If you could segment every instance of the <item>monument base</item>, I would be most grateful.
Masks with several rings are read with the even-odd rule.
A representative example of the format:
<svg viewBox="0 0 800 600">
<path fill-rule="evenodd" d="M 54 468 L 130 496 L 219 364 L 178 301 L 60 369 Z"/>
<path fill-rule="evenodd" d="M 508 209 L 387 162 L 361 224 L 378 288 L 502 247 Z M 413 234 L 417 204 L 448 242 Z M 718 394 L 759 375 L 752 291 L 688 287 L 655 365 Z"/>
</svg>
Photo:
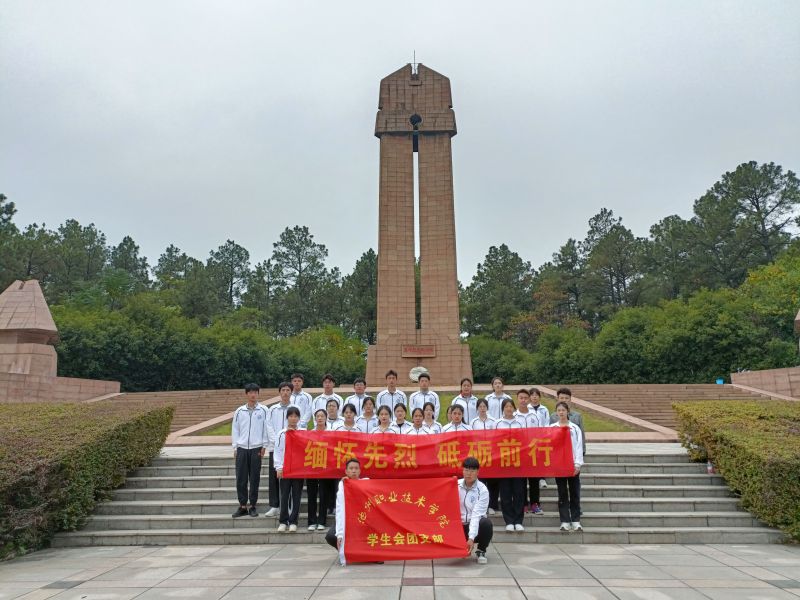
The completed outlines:
<svg viewBox="0 0 800 600">
<path fill-rule="evenodd" d="M 457 386 L 463 377 L 472 378 L 472 371 L 470 349 L 466 343 L 437 340 L 403 340 L 398 338 L 368 346 L 366 376 L 367 384 L 372 387 L 384 384 L 386 371 L 393 368 L 398 374 L 398 385 L 406 386 L 413 383 L 408 374 L 413 367 L 423 366 L 428 370 L 432 380 L 431 385 L 434 390 L 438 386 Z"/>
</svg>

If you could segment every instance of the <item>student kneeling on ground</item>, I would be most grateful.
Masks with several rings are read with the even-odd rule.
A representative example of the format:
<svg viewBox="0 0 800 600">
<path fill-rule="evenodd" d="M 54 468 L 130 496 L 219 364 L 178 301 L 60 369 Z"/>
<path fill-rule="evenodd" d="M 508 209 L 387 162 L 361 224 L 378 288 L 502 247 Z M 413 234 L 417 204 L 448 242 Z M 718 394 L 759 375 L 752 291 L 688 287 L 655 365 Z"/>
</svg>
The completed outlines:
<svg viewBox="0 0 800 600">
<path fill-rule="evenodd" d="M 232 442 L 234 453 L 238 501 L 240 506 L 232 516 L 236 518 L 249 514 L 252 518 L 258 516 L 257 507 L 262 459 L 269 442 L 268 413 L 265 407 L 258 403 L 259 387 L 256 383 L 250 383 L 245 386 L 246 403 L 235 411 L 232 423 Z M 248 510 L 248 498 L 250 506 Z"/>
<path fill-rule="evenodd" d="M 487 488 L 478 478 L 479 462 L 475 457 L 467 457 L 463 463 L 463 478 L 458 481 L 459 501 L 461 512 L 461 520 L 465 536 L 467 540 L 467 554 L 471 554 L 474 548 L 478 564 L 487 564 L 486 551 L 493 536 L 493 527 L 491 521 L 486 515 L 489 503 L 489 492 Z"/>
<path fill-rule="evenodd" d="M 325 537 L 326 542 L 334 548 L 340 553 L 340 560 L 343 555 L 344 533 L 345 522 L 344 489 L 344 479 L 352 479 L 356 480 L 360 479 L 360 462 L 355 458 L 350 458 L 346 463 L 345 472 L 345 476 L 339 483 L 336 498 L 336 506 L 335 510 L 336 520 L 335 524 L 328 531 Z"/>
</svg>

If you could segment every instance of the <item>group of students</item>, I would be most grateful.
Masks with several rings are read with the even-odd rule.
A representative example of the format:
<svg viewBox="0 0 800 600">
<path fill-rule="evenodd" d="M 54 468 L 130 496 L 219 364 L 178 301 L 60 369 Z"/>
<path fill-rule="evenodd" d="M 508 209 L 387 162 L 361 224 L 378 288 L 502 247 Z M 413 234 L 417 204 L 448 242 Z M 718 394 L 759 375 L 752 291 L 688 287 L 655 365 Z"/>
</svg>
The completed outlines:
<svg viewBox="0 0 800 600">
<path fill-rule="evenodd" d="M 354 382 L 354 393 L 345 400 L 333 391 L 336 381 L 332 375 L 326 374 L 323 379 L 323 393 L 315 398 L 303 390 L 304 376 L 297 372 L 279 386 L 280 401 L 268 408 L 258 403 L 259 388 L 255 383 L 244 386 L 248 402 L 234 412 L 232 432 L 239 506 L 233 517 L 256 516 L 262 459 L 269 452 L 269 517 L 278 517 L 278 531 L 297 531 L 303 479 L 283 478 L 286 430 L 306 429 L 313 418 L 311 430 L 414 435 L 425 435 L 457 431 L 506 429 L 556 426 L 569 427 L 574 461 L 574 475 L 556 479 L 561 531 L 580 531 L 580 471 L 585 451 L 585 438 L 581 414 L 570 409 L 571 391 L 565 387 L 558 390 L 556 409 L 552 416 L 541 402 L 541 392 L 536 388 L 516 390 L 516 401 L 504 391 L 503 380 L 496 376 L 492 381 L 493 391 L 484 398 L 477 398 L 472 393 L 473 382 L 467 377 L 460 382 L 461 393 L 454 398 L 447 410 L 447 423 L 443 427 L 438 421 L 441 406 L 438 395 L 430 389 L 430 374 L 424 373 L 419 376 L 419 390 L 408 396 L 397 388 L 397 372 L 391 370 L 386 373 L 386 388 L 374 398 L 366 394 L 366 380 L 358 377 Z M 506 477 L 481 480 L 489 492 L 486 513 L 490 516 L 501 510 L 507 531 L 524 532 L 523 519 L 525 511 L 541 516 L 540 489 L 547 486 L 541 478 Z M 308 531 L 326 530 L 328 516 L 334 514 L 338 479 L 310 479 L 306 480 L 308 503 Z"/>
</svg>

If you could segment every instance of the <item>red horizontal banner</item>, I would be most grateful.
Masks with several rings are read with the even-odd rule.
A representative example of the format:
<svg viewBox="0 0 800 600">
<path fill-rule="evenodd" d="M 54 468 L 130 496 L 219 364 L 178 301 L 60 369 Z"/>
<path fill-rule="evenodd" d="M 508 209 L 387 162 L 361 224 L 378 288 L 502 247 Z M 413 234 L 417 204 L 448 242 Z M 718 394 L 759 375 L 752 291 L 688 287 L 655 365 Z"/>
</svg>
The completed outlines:
<svg viewBox="0 0 800 600">
<path fill-rule="evenodd" d="M 344 555 L 346 562 L 371 562 L 381 560 L 403 560 L 465 557 L 467 553 L 466 540 L 460 518 L 459 496 L 456 477 L 441 478 L 392 480 L 344 479 L 345 512 Z"/>
<path fill-rule="evenodd" d="M 358 458 L 361 464 L 361 474 L 365 477 L 383 479 L 461 476 L 463 460 L 470 455 L 477 458 L 481 466 L 480 478 L 523 477 L 566 477 L 574 475 L 574 467 L 569 429 L 565 427 L 554 427 L 455 432 L 425 435 L 376 434 L 336 431 L 317 432 L 296 430 L 287 432 L 284 465 L 284 478 L 338 478 L 343 476 L 346 462 L 351 457 Z"/>
</svg>

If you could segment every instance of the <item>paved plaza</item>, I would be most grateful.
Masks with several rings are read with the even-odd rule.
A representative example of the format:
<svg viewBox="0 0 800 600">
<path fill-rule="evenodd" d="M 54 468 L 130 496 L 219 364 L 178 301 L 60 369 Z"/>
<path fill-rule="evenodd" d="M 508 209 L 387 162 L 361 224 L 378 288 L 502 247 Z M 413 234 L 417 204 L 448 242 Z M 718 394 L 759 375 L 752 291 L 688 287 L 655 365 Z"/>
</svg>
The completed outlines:
<svg viewBox="0 0 800 600">
<path fill-rule="evenodd" d="M 190 599 L 205 600 L 330 599 L 353 600 L 465 600 L 584 599 L 787 599 L 800 597 L 800 546 L 766 545 L 545 545 L 504 543 L 490 545 L 489 564 L 481 567 L 471 560 L 414 561 L 369 565 L 338 566 L 332 549 L 322 544 L 243 546 L 100 547 L 44 550 L 0 565 L 0 600 L 20 599 L 31 600 L 149 600 Z"/>
</svg>

